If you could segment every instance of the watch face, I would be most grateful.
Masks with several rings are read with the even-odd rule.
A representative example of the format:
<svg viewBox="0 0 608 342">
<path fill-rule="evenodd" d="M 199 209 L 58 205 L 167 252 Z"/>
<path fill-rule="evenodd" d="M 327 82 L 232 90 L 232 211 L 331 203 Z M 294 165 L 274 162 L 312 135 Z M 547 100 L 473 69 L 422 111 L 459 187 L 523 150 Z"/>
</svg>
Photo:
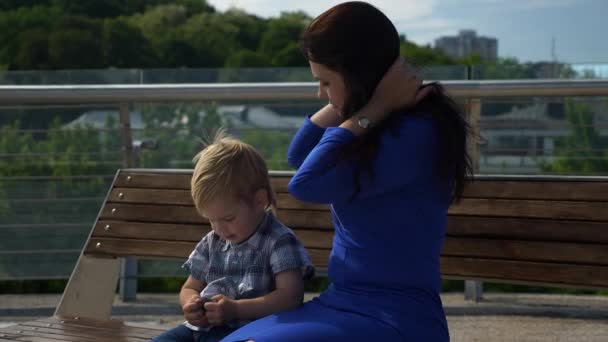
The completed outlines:
<svg viewBox="0 0 608 342">
<path fill-rule="evenodd" d="M 365 117 L 359 117 L 358 120 L 358 125 L 361 127 L 366 129 L 369 128 L 370 124 L 371 123 L 369 119 Z"/>
</svg>

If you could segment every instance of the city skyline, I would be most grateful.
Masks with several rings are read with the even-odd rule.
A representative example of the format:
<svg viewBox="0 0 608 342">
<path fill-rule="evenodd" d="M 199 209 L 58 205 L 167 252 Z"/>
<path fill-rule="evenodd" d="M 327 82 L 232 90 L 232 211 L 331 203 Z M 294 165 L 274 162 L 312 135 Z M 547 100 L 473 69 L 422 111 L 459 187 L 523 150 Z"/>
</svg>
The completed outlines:
<svg viewBox="0 0 608 342">
<path fill-rule="evenodd" d="M 499 41 L 498 57 L 514 57 L 523 62 L 548 61 L 555 59 L 562 62 L 575 63 L 608 63 L 608 44 L 604 43 L 603 33 L 608 31 L 608 23 L 605 19 L 605 15 L 608 11 L 608 1 L 602 0 L 402 0 L 398 2 L 391 0 L 368 1 L 386 13 L 401 33 L 417 44 L 434 46 L 434 40 L 442 36 L 456 36 L 460 30 L 474 30 L 481 36 L 495 37 Z M 275 0 L 208 0 L 219 10 L 225 10 L 231 7 L 241 8 L 250 13 L 265 17 L 279 16 L 282 11 L 294 11 L 301 10 L 314 17 L 330 7 L 345 1 L 323 0 L 309 0 L 305 2 L 291 2 Z"/>
</svg>

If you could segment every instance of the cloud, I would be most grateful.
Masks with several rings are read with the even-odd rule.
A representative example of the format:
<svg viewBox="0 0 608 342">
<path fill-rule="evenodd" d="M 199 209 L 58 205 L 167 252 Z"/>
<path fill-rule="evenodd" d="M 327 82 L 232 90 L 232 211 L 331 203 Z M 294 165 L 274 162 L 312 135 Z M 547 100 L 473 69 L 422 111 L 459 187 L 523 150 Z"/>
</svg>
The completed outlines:
<svg viewBox="0 0 608 342">
<path fill-rule="evenodd" d="M 316 16 L 335 5 L 346 1 L 324 0 L 310 0 L 298 2 L 286 0 L 209 0 L 208 2 L 219 10 L 223 11 L 231 7 L 243 8 L 246 12 L 251 13 L 264 17 L 272 17 L 277 16 L 283 11 L 291 11 L 302 10 L 312 16 Z M 375 1 L 366 1 L 380 9 L 393 21 L 418 18 L 431 15 L 441 0 L 377 0 Z"/>
<path fill-rule="evenodd" d="M 471 23 L 464 22 L 457 20 L 440 17 L 422 17 L 417 19 L 403 20 L 395 22 L 398 31 L 406 35 L 407 39 L 419 44 L 432 44 L 437 37 L 447 35 L 455 35 L 461 29 Z"/>
<path fill-rule="evenodd" d="M 574 5 L 580 6 L 582 2 L 588 1 L 586 0 L 469 0 L 467 4 L 469 6 L 479 6 L 492 7 L 499 10 L 512 9 L 518 10 L 535 9 L 575 6 Z M 462 4 L 462 0 L 447 0 L 453 3 L 458 3 Z"/>
</svg>

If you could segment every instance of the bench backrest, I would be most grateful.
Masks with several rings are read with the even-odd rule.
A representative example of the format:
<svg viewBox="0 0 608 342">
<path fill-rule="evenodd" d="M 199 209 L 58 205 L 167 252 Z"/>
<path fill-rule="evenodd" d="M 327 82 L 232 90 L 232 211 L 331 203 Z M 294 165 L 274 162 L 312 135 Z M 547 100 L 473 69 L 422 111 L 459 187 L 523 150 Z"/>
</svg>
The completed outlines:
<svg viewBox="0 0 608 342">
<path fill-rule="evenodd" d="M 447 235 L 441 259 L 442 274 L 447 278 L 491 280 L 500 282 L 533 283 L 560 286 L 608 288 L 608 177 L 513 177 L 479 177 L 465 190 L 465 197 L 461 203 L 450 208 L 448 220 Z M 83 252 L 88 256 L 111 257 L 131 256 L 161 258 L 186 258 L 203 235 L 210 230 L 208 223 L 197 214 L 190 196 L 190 170 L 155 170 L 134 169 L 118 171 Z M 319 271 L 325 271 L 333 236 L 333 230 L 328 206 L 300 202 L 288 194 L 287 185 L 292 173 L 271 173 L 272 185 L 277 194 L 279 219 L 294 230 L 306 247 Z"/>
</svg>

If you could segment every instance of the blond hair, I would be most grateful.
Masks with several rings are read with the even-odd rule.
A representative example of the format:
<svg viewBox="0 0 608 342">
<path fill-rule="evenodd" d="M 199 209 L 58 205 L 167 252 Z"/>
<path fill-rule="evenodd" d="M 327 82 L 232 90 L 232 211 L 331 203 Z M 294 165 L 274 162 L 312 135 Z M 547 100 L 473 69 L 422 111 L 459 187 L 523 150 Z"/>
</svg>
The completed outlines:
<svg viewBox="0 0 608 342">
<path fill-rule="evenodd" d="M 191 194 L 197 210 L 201 213 L 203 206 L 210 201 L 229 196 L 237 200 L 244 200 L 248 205 L 252 204 L 255 194 L 259 190 L 266 190 L 269 207 L 274 208 L 276 201 L 271 185 L 266 164 L 262 156 L 250 145 L 227 135 L 223 129 L 219 129 L 211 139 L 203 139 L 203 148 L 193 159 L 195 165 L 191 182 Z"/>
</svg>

